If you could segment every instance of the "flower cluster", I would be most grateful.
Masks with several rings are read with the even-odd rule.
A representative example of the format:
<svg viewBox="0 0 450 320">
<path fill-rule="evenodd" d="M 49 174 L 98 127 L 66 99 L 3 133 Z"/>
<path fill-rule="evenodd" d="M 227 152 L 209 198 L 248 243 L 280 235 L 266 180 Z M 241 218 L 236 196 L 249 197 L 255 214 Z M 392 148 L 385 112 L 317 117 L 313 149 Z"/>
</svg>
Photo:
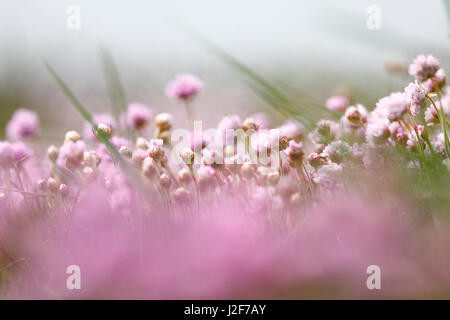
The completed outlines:
<svg viewBox="0 0 450 320">
<path fill-rule="evenodd" d="M 189 268 L 182 271 L 186 281 L 190 279 L 189 270 L 193 270 L 194 278 L 200 281 L 205 262 L 211 263 L 211 273 L 223 272 L 222 282 L 209 283 L 200 294 L 181 286 L 180 292 L 193 296 L 223 296 L 226 281 L 233 279 L 231 268 L 241 260 L 250 263 L 245 273 L 268 278 L 267 282 L 282 283 L 284 278 L 294 281 L 307 275 L 317 275 L 312 265 L 290 256 L 297 248 L 308 259 L 316 255 L 305 241 L 317 243 L 317 260 L 330 275 L 342 268 L 353 274 L 355 265 L 350 262 L 341 263 L 330 253 L 340 249 L 342 244 L 335 242 L 337 230 L 342 230 L 347 253 L 352 250 L 357 264 L 366 263 L 369 256 L 358 255 L 362 248 L 388 248 L 392 243 L 377 242 L 376 232 L 369 228 L 372 224 L 387 237 L 395 238 L 401 232 L 401 239 L 394 252 L 403 252 L 403 231 L 386 228 L 392 221 L 384 216 L 379 220 L 374 216 L 364 221 L 360 206 L 348 216 L 335 206 L 336 218 L 323 213 L 334 200 L 354 187 L 360 194 L 369 193 L 385 176 L 381 173 L 399 166 L 418 173 L 425 172 L 430 161 L 436 161 L 444 167 L 449 165 L 448 116 L 450 109 L 450 89 L 445 86 L 445 75 L 435 57 L 420 55 L 412 63 L 408 71 L 417 78 L 401 92 L 395 92 L 379 100 L 373 108 L 351 103 L 346 97 L 334 96 L 326 100 L 326 106 L 338 114 L 338 118 L 321 119 L 309 133 L 304 126 L 292 119 L 271 128 L 267 116 L 259 114 L 242 119 L 239 115 L 227 115 L 212 130 L 214 134 L 186 130 L 182 144 L 174 139 L 176 130 L 170 113 L 160 113 L 153 117 L 152 109 L 142 104 L 131 102 L 126 112 L 117 119 L 107 114 L 94 115 L 94 128 L 85 127 L 82 135 L 75 130 L 67 131 L 60 145 L 48 147 L 44 160 L 31 139 L 38 134 L 38 119 L 34 112 L 20 108 L 7 125 L 7 134 L 11 141 L 0 141 L 1 229 L 21 211 L 31 221 L 39 220 L 44 232 L 27 240 L 26 249 L 33 248 L 32 255 L 50 255 L 55 251 L 56 260 L 46 259 L 41 268 L 56 268 L 64 252 L 58 239 L 66 239 L 69 246 L 82 262 L 100 251 L 103 268 L 120 257 L 128 261 L 144 261 L 152 266 L 147 274 L 141 264 L 136 274 L 151 281 L 159 291 L 143 294 L 152 297 L 177 296 L 172 292 L 166 292 L 163 284 L 175 270 L 177 263 L 186 263 Z M 166 92 L 169 97 L 192 102 L 204 84 L 194 75 L 181 75 L 168 85 Z M 82 246 L 88 246 L 97 235 L 101 244 L 111 244 L 105 252 L 98 243 L 93 244 L 92 255 L 83 253 Z M 172 256 L 170 249 L 181 253 L 186 260 L 191 252 L 199 261 L 186 262 Z M 407 259 L 408 255 L 391 253 L 379 258 L 385 262 L 392 258 Z M 221 240 L 237 246 L 236 256 L 223 246 Z M 155 254 L 162 262 L 149 256 L 142 257 L 143 252 Z M 35 244 L 48 245 L 50 249 L 40 251 Z M 100 133 L 110 139 L 106 145 L 101 142 Z M 134 283 L 133 294 L 140 294 L 138 283 Z M 167 238 L 168 254 L 162 253 L 164 242 Z M 323 223 L 324 229 L 315 232 L 317 222 Z M 363 185 L 367 178 L 376 181 L 371 185 Z M 290 266 L 274 273 L 283 263 Z M 396 154 L 406 155 L 400 164 Z M 306 232 L 297 235 L 297 226 Z M 178 232 L 183 224 L 188 231 Z M 232 222 L 223 222 L 228 214 Z M 250 251 L 254 262 L 246 258 Z M 211 256 L 201 252 L 206 247 Z M 0 252 L 2 259 L 10 255 Z M 148 134 L 153 126 L 155 135 Z M 174 291 L 175 281 L 169 281 Z M 212 219 L 210 226 L 204 219 Z M 120 234 L 111 232 L 116 227 Z M 202 224 L 192 226 L 196 220 Z M 292 239 L 284 236 L 292 233 Z"/>
</svg>

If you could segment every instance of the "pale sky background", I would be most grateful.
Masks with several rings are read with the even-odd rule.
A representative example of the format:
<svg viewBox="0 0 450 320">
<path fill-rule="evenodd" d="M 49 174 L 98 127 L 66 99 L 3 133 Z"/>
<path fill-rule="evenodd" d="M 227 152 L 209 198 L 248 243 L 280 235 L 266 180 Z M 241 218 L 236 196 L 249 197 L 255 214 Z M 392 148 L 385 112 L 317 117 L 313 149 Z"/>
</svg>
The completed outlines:
<svg viewBox="0 0 450 320">
<path fill-rule="evenodd" d="M 18 82 L 16 90 L 26 90 L 27 100 L 21 92 L 10 104 L 12 109 L 21 104 L 29 104 L 30 99 L 46 99 L 49 106 L 64 103 L 41 66 L 42 59 L 47 60 L 79 94 L 88 98 L 102 100 L 104 85 L 101 75 L 98 52 L 100 44 L 108 46 L 117 62 L 129 99 L 156 105 L 166 105 L 163 90 L 166 82 L 178 72 L 191 72 L 197 74 L 205 81 L 207 90 L 199 104 L 208 105 L 216 104 L 224 112 L 210 111 L 215 121 L 222 113 L 241 109 L 248 101 L 242 97 L 242 92 L 247 91 L 238 75 L 220 61 L 195 44 L 176 26 L 175 21 L 180 20 L 206 35 L 242 61 L 270 78 L 276 78 L 310 93 L 320 103 L 340 84 L 358 87 L 375 98 L 406 85 L 407 79 L 392 79 L 383 68 L 388 59 L 401 59 L 408 63 L 419 53 L 433 53 L 445 66 L 450 66 L 448 24 L 443 2 L 439 0 L 402 0 L 390 1 L 342 0 L 338 1 L 324 0 L 309 1 L 293 0 L 129 0 L 125 1 L 99 0 L 0 0 L 0 91 L 13 92 L 10 84 Z M 377 5 L 381 10 L 381 29 L 371 31 L 366 27 L 367 9 L 370 5 Z M 78 5 L 81 9 L 81 30 L 69 30 L 66 25 L 68 15 L 66 11 L 69 5 Z M 255 97 L 249 94 L 249 100 L 255 102 Z"/>
</svg>

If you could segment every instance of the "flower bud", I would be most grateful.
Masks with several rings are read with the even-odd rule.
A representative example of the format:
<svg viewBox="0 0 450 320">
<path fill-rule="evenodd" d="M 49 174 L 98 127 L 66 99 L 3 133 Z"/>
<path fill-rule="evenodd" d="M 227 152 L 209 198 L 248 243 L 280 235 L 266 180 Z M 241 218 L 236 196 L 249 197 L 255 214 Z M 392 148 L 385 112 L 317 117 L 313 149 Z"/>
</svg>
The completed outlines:
<svg viewBox="0 0 450 320">
<path fill-rule="evenodd" d="M 293 206 L 297 206 L 301 204 L 301 195 L 299 193 L 295 193 L 291 195 L 289 199 L 289 203 Z"/>
<path fill-rule="evenodd" d="M 148 155 L 152 158 L 157 161 L 161 160 L 164 156 L 164 150 L 162 146 L 163 145 L 163 141 L 160 139 L 153 139 L 150 141 L 150 145 L 148 151 Z"/>
<path fill-rule="evenodd" d="M 98 133 L 100 132 L 107 136 L 109 138 L 111 138 L 112 132 L 112 128 L 109 126 L 103 123 L 99 123 L 97 126 L 97 131 L 96 129 L 95 134 L 98 138 Z"/>
<path fill-rule="evenodd" d="M 87 179 L 85 180 L 89 180 L 93 179 L 94 175 L 94 171 L 92 167 L 84 167 L 82 171 L 83 172 L 83 176 Z"/>
<path fill-rule="evenodd" d="M 313 167 L 317 169 L 319 167 L 329 162 L 327 156 L 323 155 L 313 152 L 308 155 L 308 163 Z"/>
<path fill-rule="evenodd" d="M 269 173 L 267 176 L 267 183 L 271 186 L 276 186 L 278 183 L 280 179 L 280 175 L 278 171 L 276 171 Z"/>
<path fill-rule="evenodd" d="M 59 155 L 59 150 L 56 146 L 52 145 L 48 148 L 47 153 L 48 157 L 51 162 L 55 162 L 57 159 Z"/>
<path fill-rule="evenodd" d="M 148 147 L 149 142 L 147 141 L 148 140 L 142 137 L 138 137 L 136 140 L 136 141 L 135 145 L 137 149 L 142 149 L 146 150 Z"/>
<path fill-rule="evenodd" d="M 57 181 L 53 178 L 49 178 L 47 181 L 47 186 L 48 190 L 49 190 L 54 193 L 56 193 L 57 192 L 59 187 Z"/>
<path fill-rule="evenodd" d="M 255 120 L 252 118 L 248 118 L 243 122 L 242 129 L 246 132 L 251 130 L 253 131 L 257 131 L 259 127 Z"/>
<path fill-rule="evenodd" d="M 64 142 L 66 142 L 71 141 L 76 142 L 82 139 L 79 133 L 75 131 L 71 130 L 73 131 L 69 131 L 65 134 L 65 138 Z"/>
<path fill-rule="evenodd" d="M 65 184 L 61 184 L 59 187 L 59 191 L 60 195 L 64 198 L 68 196 L 69 194 L 69 189 L 67 185 Z"/>
<path fill-rule="evenodd" d="M 180 184 L 186 187 L 189 186 L 192 182 L 192 177 L 190 171 L 186 168 L 182 168 L 178 173 L 178 180 Z"/>
<path fill-rule="evenodd" d="M 157 175 L 158 174 L 158 170 L 156 164 L 156 163 L 152 158 L 148 157 L 146 157 L 142 162 L 142 171 L 146 177 L 150 179 L 154 179 Z"/>
<path fill-rule="evenodd" d="M 133 154 L 131 150 L 127 147 L 125 146 L 121 146 L 119 149 L 119 153 L 124 156 L 128 158 L 132 158 Z"/>
<path fill-rule="evenodd" d="M 47 181 L 44 179 L 39 179 L 37 185 L 39 190 L 43 191 L 47 190 Z"/>
<path fill-rule="evenodd" d="M 184 148 L 180 150 L 180 157 L 185 164 L 188 165 L 192 165 L 194 160 L 194 152 L 189 148 Z"/>
<path fill-rule="evenodd" d="M 241 171 L 242 176 L 248 179 L 253 178 L 257 169 L 255 164 L 249 163 L 244 163 L 241 167 L 240 171 Z"/>
<path fill-rule="evenodd" d="M 87 151 L 83 153 L 83 164 L 86 166 L 93 167 L 93 168 L 98 166 L 101 162 L 101 158 L 96 151 Z"/>
<path fill-rule="evenodd" d="M 177 203 L 183 204 L 187 204 L 191 198 L 191 195 L 189 191 L 184 188 L 180 187 L 181 188 L 178 188 L 174 191 L 172 196 Z"/>
<path fill-rule="evenodd" d="M 170 177 L 166 174 L 164 173 L 160 175 L 159 180 L 161 187 L 167 190 L 169 189 L 171 184 L 171 181 Z"/>
<path fill-rule="evenodd" d="M 155 124 L 158 129 L 160 132 L 167 131 L 171 129 L 173 125 L 173 120 L 171 115 L 167 113 L 159 113 L 155 118 Z"/>
</svg>

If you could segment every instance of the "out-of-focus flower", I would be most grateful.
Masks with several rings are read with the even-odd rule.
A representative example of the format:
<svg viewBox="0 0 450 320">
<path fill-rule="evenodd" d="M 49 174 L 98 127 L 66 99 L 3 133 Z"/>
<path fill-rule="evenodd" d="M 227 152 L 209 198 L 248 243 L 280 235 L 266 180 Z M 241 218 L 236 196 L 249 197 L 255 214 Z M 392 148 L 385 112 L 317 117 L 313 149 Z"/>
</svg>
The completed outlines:
<svg viewBox="0 0 450 320">
<path fill-rule="evenodd" d="M 322 154 L 326 156 L 333 162 L 338 164 L 344 161 L 351 154 L 352 150 L 352 149 L 348 143 L 344 141 L 340 140 L 336 141 L 334 141 L 325 147 Z"/>
<path fill-rule="evenodd" d="M 59 149 L 59 156 L 57 162 L 60 167 L 76 168 L 81 166 L 84 158 L 85 144 L 82 140 L 75 141 L 69 140 L 62 145 Z"/>
<path fill-rule="evenodd" d="M 368 115 L 367 109 L 362 105 L 360 104 L 356 104 L 355 106 L 351 106 L 346 109 L 344 115 L 342 119 L 344 126 L 360 128 L 362 124 L 366 123 Z"/>
<path fill-rule="evenodd" d="M 406 97 L 407 98 L 410 105 L 410 110 L 412 115 L 415 116 L 420 112 L 421 108 L 421 106 L 426 96 L 424 89 L 416 82 L 415 83 L 411 82 L 405 89 L 405 93 Z"/>
<path fill-rule="evenodd" d="M 39 119 L 36 113 L 30 110 L 25 109 L 21 108 L 21 109 L 16 110 L 11 119 L 8 123 L 6 129 L 8 138 L 12 140 L 18 140 L 26 138 L 33 137 L 37 135 L 39 130 Z"/>
<path fill-rule="evenodd" d="M 24 160 L 28 159 L 31 155 L 31 150 L 24 143 L 19 141 L 12 144 L 14 160 L 16 165 L 21 165 Z"/>
<path fill-rule="evenodd" d="M 328 98 L 326 102 L 326 107 L 331 110 L 340 112 L 344 112 L 347 107 L 349 106 L 349 102 L 347 98 L 343 96 L 333 96 L 329 98 Z"/>
<path fill-rule="evenodd" d="M 191 74 L 180 74 L 173 80 L 167 85 L 165 92 L 169 98 L 185 100 L 189 100 L 193 98 L 203 87 L 203 83 L 200 79 L 195 76 Z"/>
<path fill-rule="evenodd" d="M 436 58 L 431 55 L 426 56 L 422 54 L 417 56 L 409 67 L 409 74 L 415 76 L 418 81 L 424 81 L 433 76 L 438 71 L 440 67 L 439 62 Z"/>
<path fill-rule="evenodd" d="M 11 143 L 7 141 L 1 141 L 0 144 L 0 166 L 4 168 L 6 168 L 11 167 L 14 163 L 14 151 L 13 147 Z"/>
<path fill-rule="evenodd" d="M 371 143 L 371 144 L 378 145 L 382 144 L 386 142 L 390 136 L 390 132 L 388 124 L 390 122 L 386 122 L 384 121 L 380 120 L 375 122 L 370 123 L 367 125 L 366 134 L 367 141 Z"/>
<path fill-rule="evenodd" d="M 399 92 L 395 92 L 390 95 L 379 100 L 376 105 L 374 112 L 381 116 L 386 118 L 391 121 L 395 121 L 401 119 L 407 110 L 408 104 L 408 99 L 404 94 Z"/>
<path fill-rule="evenodd" d="M 296 167 L 300 165 L 301 165 L 302 162 L 304 157 L 303 143 L 300 142 L 298 143 L 293 140 L 289 140 L 289 146 L 286 150 L 286 153 L 288 157 L 289 162 L 292 167 Z"/>
<path fill-rule="evenodd" d="M 214 187 L 216 183 L 216 178 L 215 180 L 216 172 L 212 167 L 208 165 L 205 165 L 200 167 L 197 171 L 198 187 L 199 185 L 200 190 L 205 191 L 209 190 L 211 191 Z"/>
<path fill-rule="evenodd" d="M 129 103 L 126 117 L 126 121 L 129 127 L 136 130 L 139 130 L 145 127 L 149 122 L 152 116 L 152 112 L 148 106 L 138 103 Z"/>
<path fill-rule="evenodd" d="M 295 121 L 289 120 L 284 123 L 280 128 L 282 135 L 286 136 L 289 140 L 294 140 L 298 142 L 304 139 L 305 131 L 304 126 L 299 123 Z"/>
</svg>

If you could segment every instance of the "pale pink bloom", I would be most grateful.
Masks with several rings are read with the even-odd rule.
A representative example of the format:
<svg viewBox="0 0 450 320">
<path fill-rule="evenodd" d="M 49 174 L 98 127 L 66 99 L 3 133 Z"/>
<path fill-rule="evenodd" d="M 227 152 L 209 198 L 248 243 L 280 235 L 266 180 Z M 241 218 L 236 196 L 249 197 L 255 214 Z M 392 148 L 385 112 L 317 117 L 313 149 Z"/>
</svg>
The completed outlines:
<svg viewBox="0 0 450 320">
<path fill-rule="evenodd" d="M 401 119 L 406 112 L 408 105 L 408 101 L 406 97 L 403 93 L 395 92 L 390 95 L 379 100 L 376 105 L 374 112 L 381 116 L 386 118 L 391 121 L 395 121 Z"/>
<path fill-rule="evenodd" d="M 332 162 L 336 163 L 340 163 L 344 161 L 350 156 L 352 151 L 352 148 L 347 142 L 340 140 L 336 141 L 334 141 L 327 145 L 323 151 L 322 154 L 328 157 Z"/>
<path fill-rule="evenodd" d="M 12 140 L 17 140 L 37 136 L 39 129 L 39 119 L 36 113 L 30 110 L 24 109 L 17 109 L 8 123 L 6 129 L 8 138 Z"/>
<path fill-rule="evenodd" d="M 61 167 L 67 167 L 71 168 L 72 167 L 76 168 L 81 166 L 85 149 L 85 143 L 81 140 L 74 142 L 70 140 L 62 145 L 59 149 L 59 155 L 57 160 L 57 164 Z"/>
<path fill-rule="evenodd" d="M 339 129 L 339 125 L 337 122 L 328 120 L 320 120 L 317 124 L 313 132 L 309 133 L 309 138 L 315 143 L 319 145 L 321 144 L 326 145 L 338 137 Z"/>
<path fill-rule="evenodd" d="M 361 104 L 356 104 L 355 106 L 351 106 L 346 109 L 344 115 L 341 119 L 341 120 L 344 125 L 344 127 L 351 128 L 357 128 L 361 127 L 361 123 L 366 123 L 368 118 L 369 113 L 368 112 L 366 108 Z"/>
<path fill-rule="evenodd" d="M 422 103 L 425 99 L 426 95 L 424 90 L 416 81 L 415 83 L 411 82 L 405 89 L 405 95 L 410 105 L 410 110 L 413 116 L 415 116 L 420 112 Z"/>
<path fill-rule="evenodd" d="M 422 54 L 417 56 L 409 67 L 409 74 L 414 76 L 420 81 L 424 81 L 429 78 L 435 75 L 435 74 L 440 68 L 439 62 L 436 58 L 431 55 L 426 56 Z"/>
<path fill-rule="evenodd" d="M 340 182 L 343 169 L 342 164 L 339 164 L 332 162 L 319 167 L 317 171 L 313 175 L 313 181 L 327 189 L 330 189 L 341 183 Z"/>
<path fill-rule="evenodd" d="M 264 113 L 256 113 L 251 116 L 255 121 L 260 129 L 269 129 L 271 124 L 270 118 Z"/>
<path fill-rule="evenodd" d="M 298 142 L 299 141 L 303 140 L 305 133 L 305 128 L 299 123 L 295 121 L 289 120 L 283 124 L 280 128 L 282 135 L 286 136 L 289 140 L 294 140 Z"/>
<path fill-rule="evenodd" d="M 189 74 L 180 74 L 173 80 L 167 85 L 165 92 L 168 97 L 175 99 L 188 100 L 193 98 L 203 87 L 203 83 L 200 79 L 193 75 Z"/>
<path fill-rule="evenodd" d="M 10 167 L 14 165 L 14 151 L 13 147 L 11 143 L 7 141 L 0 141 L 0 166 L 4 168 L 6 168 Z"/>
<path fill-rule="evenodd" d="M 445 147 L 445 142 L 444 135 L 443 133 L 439 133 L 433 137 L 431 143 L 432 141 L 432 144 L 434 151 L 444 157 L 446 156 Z"/>
<path fill-rule="evenodd" d="M 145 127 L 150 121 L 152 116 L 152 112 L 148 106 L 138 103 L 129 103 L 126 117 L 126 121 L 129 127 L 136 130 L 139 130 Z"/>
<path fill-rule="evenodd" d="M 12 144 L 14 160 L 17 165 L 20 165 L 31 156 L 31 150 L 24 143 L 19 141 Z"/>
<path fill-rule="evenodd" d="M 382 120 L 374 122 L 368 124 L 366 130 L 366 138 L 369 143 L 376 145 L 380 145 L 386 142 L 390 136 L 389 123 L 388 121 L 380 121 Z"/>
<path fill-rule="evenodd" d="M 329 98 L 328 98 L 326 102 L 326 107 L 331 110 L 340 112 L 344 112 L 347 107 L 349 106 L 349 102 L 347 98 L 343 96 L 333 96 Z"/>
</svg>

